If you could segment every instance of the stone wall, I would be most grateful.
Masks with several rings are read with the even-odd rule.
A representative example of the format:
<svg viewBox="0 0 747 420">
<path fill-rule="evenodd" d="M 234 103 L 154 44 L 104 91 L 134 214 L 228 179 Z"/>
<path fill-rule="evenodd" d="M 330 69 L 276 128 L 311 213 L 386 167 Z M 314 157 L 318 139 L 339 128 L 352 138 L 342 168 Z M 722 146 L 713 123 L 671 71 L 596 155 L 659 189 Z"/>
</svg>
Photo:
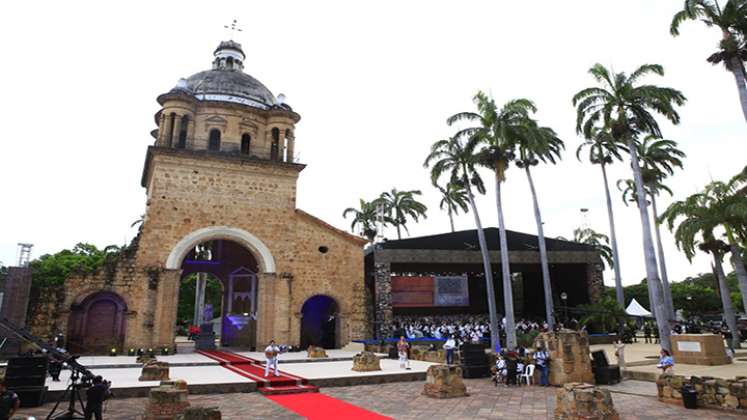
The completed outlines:
<svg viewBox="0 0 747 420">
<path fill-rule="evenodd" d="M 47 340 L 51 339 L 57 331 L 64 331 L 59 328 L 61 328 L 60 318 L 63 310 L 65 298 L 65 288 L 61 285 L 49 287 L 32 289 L 32 293 L 28 310 L 27 327 L 31 333 Z"/>
<path fill-rule="evenodd" d="M 592 372 L 588 336 L 585 331 L 560 330 L 559 332 L 540 333 L 535 340 L 534 347 L 543 346 L 550 354 L 550 370 L 549 379 L 551 384 L 560 385 L 573 382 L 594 383 L 594 377 Z"/>
<path fill-rule="evenodd" d="M 682 386 L 691 385 L 697 393 L 697 407 L 719 408 L 739 410 L 747 414 L 747 377 L 737 377 L 733 380 L 709 377 L 701 377 L 693 376 L 688 378 L 678 375 L 661 375 L 657 380 L 658 399 L 662 401 L 671 402 L 682 404 Z"/>
</svg>

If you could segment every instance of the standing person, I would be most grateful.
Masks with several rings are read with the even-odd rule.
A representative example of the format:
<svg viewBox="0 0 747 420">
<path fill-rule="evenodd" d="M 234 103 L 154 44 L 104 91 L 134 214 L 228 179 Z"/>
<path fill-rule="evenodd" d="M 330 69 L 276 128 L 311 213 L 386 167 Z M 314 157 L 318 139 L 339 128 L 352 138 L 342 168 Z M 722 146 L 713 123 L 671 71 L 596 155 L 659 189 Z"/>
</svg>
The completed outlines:
<svg viewBox="0 0 747 420">
<path fill-rule="evenodd" d="M 86 391 L 87 400 L 84 412 L 84 420 L 91 420 L 92 416 L 97 420 L 102 420 L 102 409 L 103 403 L 109 395 L 109 387 L 107 383 L 103 381 L 103 377 L 96 375 L 92 381 L 93 385 Z"/>
<path fill-rule="evenodd" d="M 20 406 L 20 401 L 16 393 L 8 390 L 4 380 L 0 380 L 0 420 L 7 420 L 13 417 L 16 412 Z"/>
<path fill-rule="evenodd" d="M 456 347 L 456 343 L 453 337 L 450 334 L 447 340 L 443 346 L 446 352 L 446 362 L 448 365 L 452 365 L 454 360 L 454 354 Z"/>
<path fill-rule="evenodd" d="M 276 345 L 274 340 L 271 340 L 269 344 L 264 351 L 266 359 L 265 369 L 264 376 L 267 377 L 269 376 L 269 372 L 271 368 L 274 369 L 274 376 L 279 376 L 278 371 L 278 355 L 281 349 Z"/>
<path fill-rule="evenodd" d="M 650 343 L 651 341 L 651 328 L 648 322 L 647 321 L 644 325 L 644 342 L 646 343 Z"/>
<path fill-rule="evenodd" d="M 549 386 L 549 361 L 550 357 L 548 352 L 541 346 L 538 346 L 533 356 L 535 364 L 540 371 L 540 386 Z"/>
<path fill-rule="evenodd" d="M 666 349 L 662 349 L 660 353 L 659 364 L 656 365 L 656 367 L 662 370 L 662 375 L 672 376 L 674 373 L 673 371 L 674 361 L 670 354 Z"/>
<path fill-rule="evenodd" d="M 406 370 L 410 370 L 408 354 L 409 354 L 409 345 L 406 341 L 404 336 L 401 336 L 397 344 L 397 348 L 400 366 L 400 368 L 405 368 Z"/>
</svg>

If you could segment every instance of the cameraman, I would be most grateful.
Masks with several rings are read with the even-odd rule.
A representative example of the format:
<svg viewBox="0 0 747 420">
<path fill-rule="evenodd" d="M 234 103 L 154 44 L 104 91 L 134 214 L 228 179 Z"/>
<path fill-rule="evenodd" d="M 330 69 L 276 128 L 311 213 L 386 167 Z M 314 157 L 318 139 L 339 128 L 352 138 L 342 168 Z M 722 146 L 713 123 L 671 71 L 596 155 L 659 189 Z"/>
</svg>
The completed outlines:
<svg viewBox="0 0 747 420">
<path fill-rule="evenodd" d="M 102 376 L 96 375 L 92 381 L 93 385 L 86 391 L 87 397 L 87 402 L 85 407 L 84 416 L 85 420 L 90 420 L 95 415 L 95 420 L 102 420 L 102 405 L 109 395 L 109 389 L 110 383 L 103 380 Z"/>
<path fill-rule="evenodd" d="M 8 390 L 3 380 L 0 380 L 0 420 L 6 420 L 12 418 L 15 413 L 18 409 L 20 405 L 20 401 L 16 393 Z"/>
</svg>

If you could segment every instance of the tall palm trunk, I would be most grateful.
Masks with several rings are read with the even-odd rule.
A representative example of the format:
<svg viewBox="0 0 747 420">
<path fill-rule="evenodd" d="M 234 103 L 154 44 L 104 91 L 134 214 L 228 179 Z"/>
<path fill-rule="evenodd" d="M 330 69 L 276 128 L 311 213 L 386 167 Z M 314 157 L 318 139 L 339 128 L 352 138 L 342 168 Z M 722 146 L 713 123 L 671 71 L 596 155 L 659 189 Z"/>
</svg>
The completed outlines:
<svg viewBox="0 0 747 420">
<path fill-rule="evenodd" d="M 528 164 L 525 168 L 532 196 L 534 210 L 534 214 L 537 226 L 538 238 L 542 273 L 544 292 L 546 316 L 546 320 L 551 330 L 554 328 L 553 303 L 553 297 L 552 293 L 548 259 L 542 221 L 536 191 Z"/>
<path fill-rule="evenodd" d="M 747 87 L 745 83 L 745 78 L 744 69 L 741 61 L 737 57 L 733 57 L 735 58 L 730 59 L 730 71 L 733 73 L 737 87 L 739 95 L 740 102 L 745 120 L 747 121 Z"/>
<path fill-rule="evenodd" d="M 395 225 L 396 227 L 398 238 L 398 240 L 401 240 L 401 232 L 400 225 L 398 224 Z"/>
<path fill-rule="evenodd" d="M 452 209 L 450 204 L 447 204 L 449 220 L 450 222 L 451 231 L 452 233 L 456 231 L 455 230 L 453 218 Z"/>
<path fill-rule="evenodd" d="M 619 305 L 623 308 L 625 308 L 624 290 L 622 284 L 618 248 L 616 238 L 616 233 L 613 213 L 612 204 L 605 164 L 601 163 L 601 167 L 603 175 L 605 189 L 607 209 L 610 228 L 610 235 L 613 259 L 615 278 L 616 298 Z"/>
<path fill-rule="evenodd" d="M 735 270 L 742 299 L 744 311 L 747 312 L 747 271 L 745 267 L 743 258 L 739 248 L 730 229 L 727 228 L 727 236 L 729 243 L 732 264 L 734 265 Z"/>
<path fill-rule="evenodd" d="M 651 225 L 649 217 L 641 170 L 638 159 L 636 146 L 631 135 L 627 134 L 626 142 L 630 152 L 636 191 L 637 200 L 642 226 L 643 245 L 645 258 L 645 264 L 648 283 L 648 290 L 653 302 L 653 309 L 655 314 L 662 348 L 671 352 L 670 329 L 664 303 L 663 297 L 661 294 L 661 287 L 658 275 L 656 256 L 651 235 Z"/>
<path fill-rule="evenodd" d="M 714 269 L 719 283 L 719 287 L 723 309 L 727 325 L 732 335 L 732 348 L 740 348 L 740 333 L 737 327 L 735 314 L 732 305 L 730 294 L 727 285 L 722 265 L 720 252 L 716 251 L 712 251 L 714 262 Z"/>
<path fill-rule="evenodd" d="M 508 248 L 503 214 L 502 209 L 501 187 L 502 181 L 498 175 L 496 175 L 496 198 L 499 227 L 499 237 L 504 298 L 504 306 L 506 325 L 506 347 L 511 350 L 515 349 L 517 342 L 515 328 L 513 295 L 509 262 Z"/>
<path fill-rule="evenodd" d="M 474 200 L 474 196 L 467 180 L 467 189 L 469 204 L 473 213 L 476 225 L 478 237 L 485 274 L 489 314 L 491 341 L 491 349 L 495 350 L 499 339 L 494 287 L 493 281 L 492 270 L 490 262 L 489 253 L 484 233 Z"/>
<path fill-rule="evenodd" d="M 668 279 L 668 277 L 663 248 L 661 240 L 660 228 L 660 224 L 658 221 L 658 214 L 656 202 L 656 195 L 652 193 L 650 196 L 651 198 L 652 210 L 654 218 L 654 228 L 657 245 L 658 261 L 662 284 L 664 302 L 665 302 L 667 314 L 669 320 L 676 320 L 670 286 Z"/>
</svg>

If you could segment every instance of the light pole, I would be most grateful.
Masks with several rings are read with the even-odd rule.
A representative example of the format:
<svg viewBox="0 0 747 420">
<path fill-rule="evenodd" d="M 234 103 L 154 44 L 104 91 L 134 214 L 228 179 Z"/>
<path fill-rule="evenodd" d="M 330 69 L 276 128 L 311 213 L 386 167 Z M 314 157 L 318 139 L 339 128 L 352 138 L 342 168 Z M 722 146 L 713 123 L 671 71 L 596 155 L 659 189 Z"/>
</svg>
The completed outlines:
<svg viewBox="0 0 747 420">
<path fill-rule="evenodd" d="M 568 314 L 567 301 L 568 296 L 566 292 L 561 292 L 560 297 L 563 302 L 564 312 L 564 324 L 567 329 L 568 318 Z"/>
</svg>

